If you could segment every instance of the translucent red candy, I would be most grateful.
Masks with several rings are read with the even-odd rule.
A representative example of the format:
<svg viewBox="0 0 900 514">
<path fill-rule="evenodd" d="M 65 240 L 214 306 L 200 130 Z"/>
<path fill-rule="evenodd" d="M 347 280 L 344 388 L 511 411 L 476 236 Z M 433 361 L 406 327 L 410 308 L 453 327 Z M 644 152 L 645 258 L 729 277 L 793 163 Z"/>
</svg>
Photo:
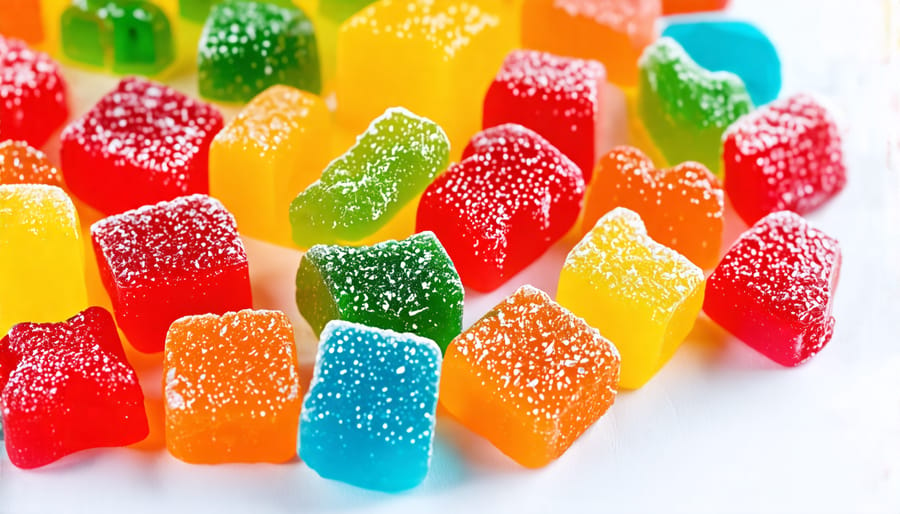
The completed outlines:
<svg viewBox="0 0 900 514">
<path fill-rule="evenodd" d="M 485 130 L 474 137 L 464 151 L 462 162 L 453 165 L 426 189 L 419 204 L 417 215 L 417 231 L 429 230 L 435 233 L 455 264 L 464 285 L 483 292 L 491 292 L 535 260 L 572 227 L 580 213 L 585 187 L 581 170 L 567 157 L 536 133 L 519 125 L 507 124 Z"/>
<path fill-rule="evenodd" d="M 574 161 L 584 173 L 585 181 L 589 182 L 599 153 L 603 135 L 602 97 L 605 86 L 605 69 L 598 61 L 561 57 L 539 51 L 519 50 L 510 53 L 488 91 L 484 101 L 483 124 L 485 128 L 508 123 L 517 123 L 534 130 Z"/>
<path fill-rule="evenodd" d="M 24 42 L 14 39 L 7 39 L 0 35 L 0 141 L 7 139 L 23 140 L 35 147 L 42 147 L 54 132 L 65 122 L 69 115 L 66 87 L 57 63 L 44 53 L 31 50 Z"/>
<path fill-rule="evenodd" d="M 709 278 L 706 285 L 704 310 L 710 318 L 747 344 L 772 360 L 784 366 L 796 366 L 818 353 L 831 339 L 835 321 L 832 315 L 833 300 L 840 272 L 841 252 L 837 241 L 808 224 L 801 216 L 788 211 L 782 211 L 765 216 L 738 239 Z"/>
<path fill-rule="evenodd" d="M 142 391 L 136 374 L 126 359 L 112 316 L 101 307 L 92 307 L 64 322 L 43 324 L 25 323 L 14 326 L 0 344 L 0 400 L 2 400 L 6 450 L 11 462 L 19 468 L 35 468 L 51 463 L 71 453 L 90 448 L 129 445 L 143 440 L 149 432 Z"/>
<path fill-rule="evenodd" d="M 834 120 L 824 106 L 808 95 L 799 94 L 772 103 L 740 118 L 725 133 L 723 156 L 725 171 L 725 189 L 736 211 L 746 223 L 752 224 L 767 214 L 782 210 L 790 210 L 801 214 L 812 211 L 840 192 L 846 184 L 846 174 L 840 134 Z"/>
<path fill-rule="evenodd" d="M 208 192 L 208 154 L 211 141 L 223 126 L 223 117 L 216 108 L 191 98 L 166 86 L 140 78 L 128 78 L 121 81 L 116 89 L 105 96 L 85 115 L 68 126 L 62 134 L 61 160 L 66 182 L 75 195 L 103 213 L 112 214 L 188 194 Z"/>
</svg>

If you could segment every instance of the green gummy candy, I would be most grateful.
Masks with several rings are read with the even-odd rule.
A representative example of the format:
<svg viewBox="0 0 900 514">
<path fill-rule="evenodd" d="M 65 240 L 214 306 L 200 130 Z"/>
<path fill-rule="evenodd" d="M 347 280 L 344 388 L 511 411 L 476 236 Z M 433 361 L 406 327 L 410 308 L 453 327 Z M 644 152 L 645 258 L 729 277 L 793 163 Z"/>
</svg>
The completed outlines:
<svg viewBox="0 0 900 514">
<path fill-rule="evenodd" d="M 679 44 L 672 39 L 663 37 L 645 49 L 639 62 L 640 74 L 638 97 L 638 108 L 642 121 L 656 146 L 671 165 L 687 161 L 699 161 L 716 174 L 721 175 L 721 158 L 722 136 L 727 127 L 743 115 L 749 113 L 754 107 L 744 84 L 738 76 L 728 72 L 712 72 L 703 68 L 693 61 Z"/>
<path fill-rule="evenodd" d="M 320 179 L 309 186 L 295 198 L 290 207 L 290 216 L 294 241 L 300 246 L 306 248 L 319 243 L 329 244 L 358 241 L 375 233 L 392 219 L 404 206 L 418 197 L 439 173 L 445 169 L 449 160 L 450 142 L 442 128 L 430 120 L 415 115 L 403 108 L 392 108 L 374 120 L 365 132 L 358 137 L 354 146 L 327 166 Z"/>
<path fill-rule="evenodd" d="M 378 328 L 411 333 L 434 340 L 443 350 L 462 330 L 464 289 L 451 259 L 432 232 L 423 232 L 401 241 L 388 241 L 368 247 L 355 247 L 316 245 L 302 257 L 297 276 L 297 303 L 301 313 L 318 335 L 330 320 L 338 319 Z"/>
<path fill-rule="evenodd" d="M 203 23 L 208 17 L 213 6 L 222 3 L 223 0 L 179 0 L 179 12 L 182 18 L 189 20 L 196 23 Z M 287 7 L 292 7 L 293 3 L 289 0 L 266 0 L 267 3 Z M 337 3 L 340 4 L 339 0 Z"/>
<path fill-rule="evenodd" d="M 312 23 L 301 9 L 264 2 L 227 0 L 213 6 L 202 32 L 198 52 L 198 77 L 200 94 L 206 98 L 228 102 L 247 102 L 272 85 L 286 85 L 318 94 L 321 90 L 321 83 L 318 48 Z"/>
</svg>

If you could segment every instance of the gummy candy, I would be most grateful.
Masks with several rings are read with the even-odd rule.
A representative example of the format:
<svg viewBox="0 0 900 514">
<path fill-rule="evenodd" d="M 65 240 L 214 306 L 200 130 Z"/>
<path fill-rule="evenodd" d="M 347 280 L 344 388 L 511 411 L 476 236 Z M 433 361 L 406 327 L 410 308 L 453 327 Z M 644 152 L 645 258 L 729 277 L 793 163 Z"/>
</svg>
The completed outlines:
<svg viewBox="0 0 900 514">
<path fill-rule="evenodd" d="M 504 453 L 522 465 L 533 468 L 542 467 L 562 455 L 580 435 L 604 414 L 615 399 L 619 377 L 620 359 L 616 348 L 595 329 L 552 300 L 545 293 L 530 286 L 523 286 L 453 341 L 446 354 L 441 379 L 441 406 L 464 425 L 489 440 Z"/>
<path fill-rule="evenodd" d="M 723 154 L 726 173 L 725 188 L 735 209 L 744 221 L 750 225 L 767 214 L 781 210 L 789 210 L 802 214 L 813 211 L 839 193 L 845 186 L 847 180 L 840 135 L 836 123 L 826 108 L 815 99 L 805 94 L 798 94 L 772 103 L 742 118 L 730 127 L 725 134 Z"/>
<path fill-rule="evenodd" d="M 662 14 L 667 15 L 698 12 L 724 10 L 727 6 L 730 0 L 662 0 Z"/>
<path fill-rule="evenodd" d="M 352 17 L 342 26 L 338 36 L 336 86 L 338 122 L 356 131 L 387 108 L 400 105 L 437 122 L 447 133 L 455 148 L 459 148 L 481 127 L 481 114 L 484 95 L 507 53 L 516 45 L 514 24 L 501 16 L 501 9 L 483 1 L 480 6 L 465 0 L 382 0 L 366 8 Z"/>
<path fill-rule="evenodd" d="M 303 256 L 297 275 L 297 304 L 301 313 L 318 334 L 330 320 L 338 319 L 401 332 L 408 332 L 434 340 L 443 350 L 462 329 L 464 290 L 453 264 L 443 247 L 431 232 L 423 232 L 402 241 L 387 241 L 370 247 L 314 246 Z"/>
<path fill-rule="evenodd" d="M 88 306 L 84 276 L 84 249 L 81 239 L 78 217 L 74 205 L 63 190 L 55 186 L 14 184 L 16 185 L 0 185 L 0 292 L 0 335 L 4 335 L 13 324 L 28 321 L 41 322 L 63 320 Z"/>
<path fill-rule="evenodd" d="M 801 364 L 821 351 L 832 337 L 835 320 L 832 314 L 834 296 L 838 282 L 841 263 L 841 252 L 838 241 L 812 226 L 796 213 L 781 211 L 767 215 L 739 237 L 707 281 L 704 310 L 710 318 L 748 345 L 775 362 L 791 367 Z"/>
<path fill-rule="evenodd" d="M 243 234 L 259 239 L 287 246 L 292 245 L 288 213 L 290 204 L 295 196 L 317 179 L 330 158 L 330 114 L 324 102 L 314 95 L 286 86 L 273 86 L 252 100 L 213 140 L 209 151 L 210 194 L 221 200 L 235 216 Z"/>
<path fill-rule="evenodd" d="M 415 200 L 438 173 L 444 170 L 449 159 L 449 141 L 441 127 L 402 108 L 392 108 L 372 122 L 368 129 L 358 138 L 356 144 L 324 170 L 320 179 L 309 186 L 294 199 L 289 210 L 295 244 L 305 248 L 321 243 L 359 242 L 365 238 L 387 232 L 392 236 L 401 238 L 413 233 L 414 211 L 410 213 L 403 207 L 409 205 L 415 210 Z"/>
<path fill-rule="evenodd" d="M 598 157 L 603 136 L 603 91 L 605 87 L 605 69 L 595 61 L 559 57 L 543 52 L 521 50 L 510 53 L 488 91 L 484 101 L 483 124 L 485 128 L 508 123 L 517 123 L 534 130 L 574 161 L 582 170 L 586 182 L 590 181 L 594 166 Z"/>
<path fill-rule="evenodd" d="M 338 35 L 341 25 L 352 16 L 377 0 L 354 0 L 332 1 L 325 0 L 319 2 L 317 10 L 316 29 L 320 45 L 322 68 L 322 75 L 328 79 L 334 77 L 336 66 L 336 51 Z"/>
<path fill-rule="evenodd" d="M 670 164 L 692 160 L 702 163 L 717 176 L 721 176 L 721 141 L 723 133 L 730 124 L 753 109 L 753 105 L 741 79 L 730 72 L 710 72 L 697 65 L 672 38 L 661 38 L 646 49 L 640 61 L 641 76 L 638 92 L 638 108 L 643 123 L 654 142 Z"/>
<path fill-rule="evenodd" d="M 302 10 L 294 7 L 254 1 L 228 0 L 213 7 L 204 27 L 199 46 L 198 70 L 199 92 L 205 98 L 229 102 L 246 102 L 269 87 L 278 84 L 288 85 L 319 94 L 321 87 L 318 50 L 312 24 Z"/>
<path fill-rule="evenodd" d="M 754 104 L 761 105 L 776 99 L 781 88 L 781 65 L 777 50 L 767 36 L 758 28 L 751 23 L 736 21 L 706 21 L 671 22 L 663 32 L 663 37 L 670 37 L 679 43 L 697 64 L 711 71 L 730 71 L 742 79 Z"/>
<path fill-rule="evenodd" d="M 417 231 L 429 230 L 435 233 L 453 260 L 464 284 L 478 291 L 488 292 L 494 290 L 535 260 L 574 225 L 580 212 L 585 188 L 581 170 L 567 157 L 536 133 L 520 125 L 506 124 L 485 130 L 474 137 L 464 152 L 462 162 L 453 165 L 427 188 L 420 201 L 417 217 Z"/>
<path fill-rule="evenodd" d="M 210 314 L 184 317 L 174 322 L 167 333 L 163 368 L 166 422 L 166 444 L 172 455 L 186 462 L 208 464 L 236 462 L 285 462 L 295 457 L 298 426 L 302 397 L 293 330 L 287 316 L 280 312 L 244 310 L 220 315 Z"/>
<path fill-rule="evenodd" d="M 610 82 L 620 86 L 634 86 L 638 77 L 637 62 L 642 50 L 656 38 L 655 23 L 661 12 L 660 0 L 525 0 L 522 10 L 522 44 L 524 48 L 546 51 L 558 55 L 597 60 L 605 66 Z"/>
<path fill-rule="evenodd" d="M 424 480 L 430 466 L 441 366 L 441 351 L 433 341 L 417 336 L 340 321 L 332 321 L 323 329 L 310 390 L 304 398 L 300 426 L 300 458 L 311 468 L 323 477 L 370 489 L 393 492 L 413 488 Z"/>
<path fill-rule="evenodd" d="M 624 207 L 634 211 L 640 215 L 651 238 L 677 251 L 703 269 L 713 268 L 718 262 L 723 230 L 724 193 L 719 182 L 704 165 L 694 162 L 686 162 L 669 169 L 657 169 L 651 160 L 638 149 L 630 147 L 617 147 L 601 158 L 598 164 L 594 184 L 587 196 L 583 225 L 585 232 L 589 231 L 601 216 L 617 207 Z"/>
<path fill-rule="evenodd" d="M 61 161 L 66 181 L 74 195 L 105 214 L 112 214 L 188 194 L 208 192 L 208 152 L 211 141 L 223 125 L 222 115 L 213 107 L 190 98 L 166 86 L 140 78 L 126 78 L 119 83 L 116 89 L 103 97 L 90 111 L 67 127 L 61 137 Z"/>
<path fill-rule="evenodd" d="M 235 311 L 252 307 L 247 256 L 237 232 L 235 220 L 219 201 L 204 195 L 192 195 L 144 207 L 100 220 L 90 228 L 102 281 L 112 301 L 118 325 L 134 348 L 146 354 L 163 351 L 167 330 L 173 321 L 187 315 Z"/>
<path fill-rule="evenodd" d="M 639 215 L 625 208 L 616 208 L 601 218 L 594 227 L 568 255 L 559 282 L 557 301 L 576 315 L 584 317 L 587 322 L 616 345 L 622 356 L 621 388 L 637 389 L 646 383 L 669 359 L 691 330 L 703 303 L 703 271 L 675 251 L 651 240 Z"/>
<path fill-rule="evenodd" d="M 0 392 L 7 453 L 11 462 L 17 467 L 28 469 L 44 466 L 72 453 L 91 448 L 129 445 L 145 439 L 149 432 L 142 393 L 137 376 L 126 358 L 112 316 L 102 308 L 92 307 L 63 322 L 42 324 L 24 323 L 16 325 L 0 343 L 0 361 L 6 361 L 7 373 L 0 372 Z"/>
<path fill-rule="evenodd" d="M 44 153 L 21 141 L 8 140 L 0 144 L 0 184 L 43 184 L 63 187 L 63 179 L 58 169 L 51 164 Z"/>
<path fill-rule="evenodd" d="M 46 54 L 32 50 L 24 42 L 14 39 L 7 39 L 0 35 L 0 141 L 8 139 L 22 140 L 36 147 L 42 147 L 50 137 L 66 120 L 69 114 L 66 84 L 62 77 L 58 64 Z"/>
<path fill-rule="evenodd" d="M 30 44 L 41 43 L 45 39 L 41 7 L 41 0 L 0 0 L 0 33 L 8 37 L 23 40 Z"/>
</svg>

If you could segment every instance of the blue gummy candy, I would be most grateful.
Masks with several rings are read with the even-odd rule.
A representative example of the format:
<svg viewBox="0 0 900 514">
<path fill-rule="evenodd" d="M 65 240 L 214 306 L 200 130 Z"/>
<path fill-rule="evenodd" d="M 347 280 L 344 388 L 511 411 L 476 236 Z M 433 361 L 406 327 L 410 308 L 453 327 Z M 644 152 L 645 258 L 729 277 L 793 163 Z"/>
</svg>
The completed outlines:
<svg viewBox="0 0 900 514">
<path fill-rule="evenodd" d="M 427 338 L 341 321 L 330 321 L 323 330 L 310 389 L 304 399 L 300 425 L 300 458 L 322 477 L 345 482 L 363 488 L 389 492 L 403 491 L 419 485 L 427 474 L 431 460 L 442 353 L 436 343 Z"/>
<path fill-rule="evenodd" d="M 754 104 L 758 106 L 776 99 L 782 86 L 781 63 L 776 48 L 770 40 L 760 29 L 749 23 L 737 21 L 673 21 L 665 29 L 662 36 L 674 38 L 700 66 L 713 71 L 729 71 L 739 76 L 745 84 Z"/>
</svg>

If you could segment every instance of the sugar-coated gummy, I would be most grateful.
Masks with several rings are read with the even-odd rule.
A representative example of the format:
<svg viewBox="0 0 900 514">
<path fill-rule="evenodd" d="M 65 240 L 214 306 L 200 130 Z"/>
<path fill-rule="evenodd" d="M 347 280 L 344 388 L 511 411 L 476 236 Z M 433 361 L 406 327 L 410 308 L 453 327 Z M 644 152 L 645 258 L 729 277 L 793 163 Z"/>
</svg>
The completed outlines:
<svg viewBox="0 0 900 514">
<path fill-rule="evenodd" d="M 0 184 L 43 184 L 64 187 L 62 175 L 56 167 L 51 164 L 46 154 L 23 141 L 8 140 L 0 143 Z"/>
<path fill-rule="evenodd" d="M 442 359 L 440 349 L 431 339 L 340 321 L 332 321 L 323 329 L 310 390 L 304 398 L 300 424 L 300 458 L 322 477 L 341 481 L 363 488 L 392 492 L 413 488 L 424 480 L 430 466 Z"/>
<path fill-rule="evenodd" d="M 423 232 L 401 241 L 388 241 L 368 247 L 314 246 L 302 258 L 297 275 L 297 304 L 301 313 L 317 334 L 329 321 L 337 319 L 400 332 L 411 333 L 434 340 L 443 350 L 462 328 L 464 289 L 452 261 L 433 233 Z"/>
<path fill-rule="evenodd" d="M 841 251 L 838 241 L 812 226 L 796 213 L 781 211 L 766 216 L 739 237 L 707 281 L 704 310 L 709 317 L 745 343 L 770 359 L 784 366 L 796 366 L 815 356 L 832 338 L 835 321 L 832 313 L 841 264 Z"/>
<path fill-rule="evenodd" d="M 541 467 L 561 456 L 581 434 L 604 414 L 615 400 L 619 378 L 620 357 L 614 345 L 600 335 L 598 331 L 533 287 L 524 285 L 453 341 L 446 354 L 441 377 L 441 405 L 462 424 L 485 437 L 506 454 L 524 466 Z"/>
</svg>

